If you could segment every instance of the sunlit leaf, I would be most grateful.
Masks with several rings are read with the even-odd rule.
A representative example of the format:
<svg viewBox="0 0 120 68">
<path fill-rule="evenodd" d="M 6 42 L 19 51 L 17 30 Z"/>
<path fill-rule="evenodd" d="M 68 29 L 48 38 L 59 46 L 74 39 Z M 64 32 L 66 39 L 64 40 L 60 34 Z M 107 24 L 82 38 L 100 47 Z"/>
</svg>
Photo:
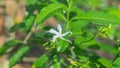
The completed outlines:
<svg viewBox="0 0 120 68">
<path fill-rule="evenodd" d="M 101 59 L 96 60 L 107 68 L 111 63 L 111 61 L 104 58 L 99 58 Z"/>
<path fill-rule="evenodd" d="M 66 8 L 66 6 L 62 4 L 56 3 L 52 4 L 51 4 L 46 7 L 43 8 L 37 16 L 36 21 L 38 24 L 40 23 L 44 23 L 42 22 L 44 21 L 48 18 L 56 14 L 57 12 L 56 11 L 61 9 Z"/>
<path fill-rule="evenodd" d="M 36 3 L 38 1 L 36 0 L 27 0 L 26 5 L 28 6 Z"/>
<path fill-rule="evenodd" d="M 42 68 L 42 67 L 44 64 L 48 59 L 49 58 L 45 55 L 47 54 L 44 54 L 38 58 L 33 64 L 33 68 Z"/>
<path fill-rule="evenodd" d="M 29 16 L 25 22 L 26 27 L 27 29 L 31 28 L 31 27 L 33 24 L 35 17 L 34 16 L 30 16 L 30 18 Z"/>
<path fill-rule="evenodd" d="M 9 66 L 9 68 L 13 68 L 11 67 L 13 66 L 21 61 L 22 61 L 23 56 L 32 48 L 28 46 L 25 46 L 21 48 L 15 53 L 14 54 L 10 59 Z"/>
<path fill-rule="evenodd" d="M 59 39 L 57 42 L 57 51 L 61 53 L 65 51 L 67 48 L 69 44 L 69 42 L 64 40 Z"/>
<path fill-rule="evenodd" d="M 89 11 L 91 12 L 87 12 L 82 14 L 76 15 L 75 18 L 74 16 L 72 20 L 87 20 L 91 21 L 96 24 L 104 25 L 109 24 L 120 24 L 120 19 L 117 17 L 113 15 L 102 12 L 94 11 Z"/>
<path fill-rule="evenodd" d="M 74 34 L 78 33 L 80 36 L 80 32 L 82 34 L 81 30 L 83 30 L 81 29 L 88 25 L 89 22 L 88 21 L 84 21 L 78 20 L 79 21 L 72 22 L 71 25 L 70 29 L 73 33 Z"/>
<path fill-rule="evenodd" d="M 112 67 L 113 68 L 119 68 L 120 66 L 120 57 L 116 57 L 118 58 L 113 62 Z"/>
<path fill-rule="evenodd" d="M 61 68 L 60 64 L 61 63 L 57 62 L 53 64 L 50 68 Z"/>
</svg>

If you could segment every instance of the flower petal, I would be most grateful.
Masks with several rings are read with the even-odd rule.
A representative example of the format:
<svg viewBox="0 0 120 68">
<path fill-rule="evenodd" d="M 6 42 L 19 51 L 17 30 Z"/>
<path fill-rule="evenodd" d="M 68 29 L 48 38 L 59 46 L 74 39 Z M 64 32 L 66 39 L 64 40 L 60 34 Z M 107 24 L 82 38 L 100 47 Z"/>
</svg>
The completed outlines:
<svg viewBox="0 0 120 68">
<path fill-rule="evenodd" d="M 51 28 L 48 32 L 55 34 L 59 34 L 56 30 L 52 29 Z"/>
<path fill-rule="evenodd" d="M 69 31 L 63 34 L 60 35 L 63 36 L 64 36 L 68 34 L 73 34 L 71 33 L 73 32 Z"/>
<path fill-rule="evenodd" d="M 60 34 L 62 33 L 62 28 L 60 24 L 59 25 L 58 23 L 57 28 Z"/>
<path fill-rule="evenodd" d="M 53 38 L 53 42 L 55 42 L 58 37 L 59 39 L 59 35 L 54 35 Z"/>
</svg>

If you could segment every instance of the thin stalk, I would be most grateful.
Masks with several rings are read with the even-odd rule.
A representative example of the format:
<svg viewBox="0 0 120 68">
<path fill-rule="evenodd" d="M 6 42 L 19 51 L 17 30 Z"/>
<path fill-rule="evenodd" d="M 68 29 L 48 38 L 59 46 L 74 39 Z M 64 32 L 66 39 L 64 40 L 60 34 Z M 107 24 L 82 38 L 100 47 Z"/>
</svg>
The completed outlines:
<svg viewBox="0 0 120 68">
<path fill-rule="evenodd" d="M 23 41 L 23 44 L 26 44 L 28 40 L 31 36 L 34 31 L 35 31 L 36 23 L 34 20 L 33 25 L 28 33 Z"/>
<path fill-rule="evenodd" d="M 93 37 L 88 40 L 84 41 L 82 41 L 79 45 L 83 44 L 84 43 L 89 42 L 96 38 L 99 34 L 99 30 Z"/>
<path fill-rule="evenodd" d="M 66 32 L 69 28 L 70 22 L 69 17 L 70 19 L 70 10 L 72 3 L 70 0 L 68 0 L 68 7 L 67 12 L 66 25 Z"/>
<path fill-rule="evenodd" d="M 120 51 L 120 47 L 118 47 L 118 51 L 115 57 L 112 61 L 110 65 L 109 64 L 108 68 L 111 68 L 113 64 L 117 59 L 119 57 Z"/>
</svg>

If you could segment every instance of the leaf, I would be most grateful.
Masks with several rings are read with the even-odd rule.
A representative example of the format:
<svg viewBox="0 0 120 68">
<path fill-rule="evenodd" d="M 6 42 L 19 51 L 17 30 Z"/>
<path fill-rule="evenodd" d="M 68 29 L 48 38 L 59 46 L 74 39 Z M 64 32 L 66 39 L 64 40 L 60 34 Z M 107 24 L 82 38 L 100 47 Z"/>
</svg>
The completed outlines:
<svg viewBox="0 0 120 68">
<path fill-rule="evenodd" d="M 14 32 L 18 30 L 21 30 L 25 28 L 25 23 L 17 23 L 12 27 L 11 28 L 9 31 L 11 32 Z"/>
<path fill-rule="evenodd" d="M 92 1 L 88 0 L 87 1 L 91 6 L 92 7 L 96 8 L 97 7 L 99 6 L 100 1 L 98 0 L 90 0 Z"/>
<path fill-rule="evenodd" d="M 117 16 L 119 19 L 120 17 L 120 12 L 119 8 L 115 7 L 110 7 L 106 8 L 105 12 L 106 11 L 110 14 Z"/>
<path fill-rule="evenodd" d="M 17 44 L 21 42 L 18 40 L 11 40 L 7 42 L 1 47 L 0 48 L 0 56 L 1 56 L 10 48 L 17 45 Z"/>
<path fill-rule="evenodd" d="M 61 62 L 64 63 L 61 58 L 55 55 L 52 57 L 52 66 L 51 64 L 50 68 L 61 68 L 62 66 L 61 67 Z"/>
<path fill-rule="evenodd" d="M 92 11 L 84 13 L 74 16 L 76 17 L 71 18 L 73 19 L 71 20 L 79 20 L 77 19 L 84 20 L 88 20 L 93 22 L 94 23 L 102 25 L 111 24 L 120 24 L 119 21 L 120 23 L 120 19 L 117 17 L 113 15 L 102 12 L 95 11 Z"/>
<path fill-rule="evenodd" d="M 57 62 L 53 64 L 50 68 L 61 68 L 60 63 L 61 62 Z"/>
<path fill-rule="evenodd" d="M 95 36 L 94 35 L 91 31 L 85 31 L 85 32 L 81 32 L 80 34 L 79 33 L 76 33 L 75 40 L 74 40 L 76 44 L 83 44 L 84 43 L 84 44 L 87 44 L 88 42 L 91 42 L 91 43 L 89 43 L 89 46 L 90 44 L 94 44 L 94 41 L 93 40 L 95 39 L 93 37 Z M 80 31 L 79 31 L 80 32 Z M 73 33 L 74 34 L 74 33 Z M 92 39 L 93 38 L 93 39 Z M 83 46 L 84 47 L 84 46 Z"/>
<path fill-rule="evenodd" d="M 51 2 L 57 2 L 57 0 L 51 0 Z"/>
<path fill-rule="evenodd" d="M 43 23 L 43 21 L 47 20 L 45 19 L 50 17 L 54 15 L 56 15 L 54 14 L 58 12 L 54 12 L 63 8 L 66 8 L 66 6 L 62 4 L 57 3 L 51 4 L 41 10 L 39 14 L 37 15 L 36 20 L 37 25 L 38 24 Z"/>
<path fill-rule="evenodd" d="M 27 29 L 32 28 L 30 27 L 34 24 L 33 23 L 35 17 L 33 16 L 31 16 L 28 18 L 27 19 L 25 22 L 26 27 Z"/>
<path fill-rule="evenodd" d="M 58 39 L 57 44 L 56 42 L 57 46 L 57 51 L 61 53 L 65 51 L 67 48 L 69 44 L 68 45 L 69 42 L 64 40 Z"/>
<path fill-rule="evenodd" d="M 10 61 L 9 68 L 13 68 L 11 67 L 13 66 L 21 61 L 23 57 L 31 48 L 32 47 L 26 46 L 25 46 L 21 48 L 15 53 L 14 54 L 10 59 Z"/>
<path fill-rule="evenodd" d="M 113 55 L 117 54 L 117 48 L 115 48 L 115 47 L 105 43 L 98 43 L 100 47 L 100 51 L 101 50 L 105 52 L 111 54 L 115 54 Z"/>
<path fill-rule="evenodd" d="M 81 62 L 88 62 L 89 61 L 88 57 L 84 56 L 78 56 Z"/>
<path fill-rule="evenodd" d="M 26 5 L 28 6 L 36 3 L 37 0 L 27 0 Z"/>
<path fill-rule="evenodd" d="M 49 58 L 45 55 L 47 54 L 44 54 L 38 58 L 33 64 L 33 68 L 41 68 L 43 65 L 48 59 Z"/>
<path fill-rule="evenodd" d="M 111 61 L 104 58 L 99 58 L 97 61 L 103 65 L 107 68 L 111 63 Z"/>
<path fill-rule="evenodd" d="M 72 5 L 70 11 L 72 12 L 76 12 L 76 14 L 80 14 L 85 12 L 78 7 L 73 5 L 73 7 Z"/>
<path fill-rule="evenodd" d="M 112 66 L 112 68 L 119 68 L 120 66 L 120 57 L 118 57 L 114 62 Z"/>
<path fill-rule="evenodd" d="M 89 22 L 88 21 L 84 21 L 78 20 L 79 21 L 72 22 L 71 25 L 70 30 L 71 30 L 73 34 L 80 33 L 82 34 L 81 30 L 83 30 L 81 29 L 88 25 Z"/>
</svg>

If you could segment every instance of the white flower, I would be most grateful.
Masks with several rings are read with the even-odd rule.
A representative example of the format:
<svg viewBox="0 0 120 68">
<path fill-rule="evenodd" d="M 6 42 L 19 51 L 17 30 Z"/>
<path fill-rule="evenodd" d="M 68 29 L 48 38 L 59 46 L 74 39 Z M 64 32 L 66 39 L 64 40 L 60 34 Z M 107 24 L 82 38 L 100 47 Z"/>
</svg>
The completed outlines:
<svg viewBox="0 0 120 68">
<path fill-rule="evenodd" d="M 60 24 L 58 24 L 57 27 L 58 31 L 54 30 L 56 29 L 51 29 L 47 32 L 53 33 L 51 34 L 55 34 L 52 39 L 54 43 L 58 37 L 59 38 L 61 39 L 69 42 L 72 43 L 71 41 L 64 38 L 62 37 L 65 36 L 68 34 L 72 34 L 72 32 L 70 31 L 66 32 L 62 34 L 62 28 Z"/>
</svg>

